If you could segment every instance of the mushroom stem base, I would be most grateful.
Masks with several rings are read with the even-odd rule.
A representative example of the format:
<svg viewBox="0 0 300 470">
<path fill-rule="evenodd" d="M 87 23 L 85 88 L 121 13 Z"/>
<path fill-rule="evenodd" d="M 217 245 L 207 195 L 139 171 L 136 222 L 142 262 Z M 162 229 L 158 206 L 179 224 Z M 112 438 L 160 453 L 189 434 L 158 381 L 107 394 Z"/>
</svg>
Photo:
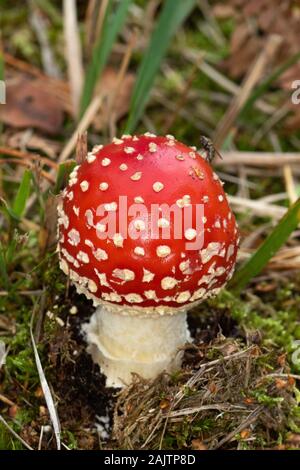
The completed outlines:
<svg viewBox="0 0 300 470">
<path fill-rule="evenodd" d="M 107 377 L 106 386 L 111 387 L 122 387 L 132 382 L 132 373 L 136 373 L 146 379 L 154 378 L 163 371 L 171 372 L 181 367 L 183 352 L 178 349 L 190 340 L 185 311 L 172 315 L 135 317 L 107 311 L 105 307 L 98 307 L 92 316 L 90 322 L 83 327 L 87 336 L 88 346 L 88 351 L 92 356 L 94 362 L 99 364 L 101 370 Z"/>
</svg>

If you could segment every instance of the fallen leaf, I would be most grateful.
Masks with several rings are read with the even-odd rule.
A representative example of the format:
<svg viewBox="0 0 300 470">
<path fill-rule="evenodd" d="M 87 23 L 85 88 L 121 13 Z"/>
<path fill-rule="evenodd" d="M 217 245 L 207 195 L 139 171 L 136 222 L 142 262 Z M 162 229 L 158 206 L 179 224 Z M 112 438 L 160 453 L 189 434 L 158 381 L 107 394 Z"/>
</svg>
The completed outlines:
<svg viewBox="0 0 300 470">
<path fill-rule="evenodd" d="M 36 79 L 30 79 L 21 75 L 7 81 L 6 95 L 6 105 L 0 107 L 0 119 L 7 125 L 18 128 L 26 128 L 30 127 L 38 129 L 46 133 L 54 135 L 61 131 L 63 122 L 63 110 L 60 100 L 50 90 L 48 91 L 42 80 Z"/>
<path fill-rule="evenodd" d="M 215 382 L 211 382 L 208 386 L 209 391 L 213 394 L 215 394 L 217 390 L 217 386 L 216 386 Z"/>
<path fill-rule="evenodd" d="M 245 398 L 244 401 L 244 403 L 249 404 L 249 405 L 253 403 L 253 399 L 251 398 Z"/>
<path fill-rule="evenodd" d="M 113 101 L 113 106 L 111 110 L 113 116 L 116 122 L 128 112 L 135 78 L 134 73 L 127 73 L 123 79 L 121 84 L 118 90 L 115 89 L 118 84 L 118 71 L 112 67 L 107 67 L 104 72 L 101 79 L 96 88 L 96 94 L 104 94 L 104 105 L 94 119 L 93 124 L 95 130 L 99 131 L 103 129 L 108 123 L 109 116 L 108 115 L 111 98 Z"/>
<path fill-rule="evenodd" d="M 278 355 L 277 362 L 281 367 L 284 367 L 286 363 L 286 358 L 287 354 L 285 353 L 281 354 L 279 357 Z"/>
<path fill-rule="evenodd" d="M 9 413 L 10 418 L 15 418 L 18 412 L 19 408 L 17 405 L 12 405 L 9 409 L 8 415 Z"/>
<path fill-rule="evenodd" d="M 232 5 L 225 5 L 221 3 L 218 3 L 212 7 L 212 13 L 216 18 L 223 19 L 230 18 L 234 17 L 236 12 L 235 11 Z"/>
<path fill-rule="evenodd" d="M 242 439 L 246 439 L 249 438 L 250 434 L 251 436 L 251 433 L 249 429 L 245 429 L 241 431 L 240 435 Z"/>
<path fill-rule="evenodd" d="M 41 387 L 39 386 L 38 386 L 34 393 L 35 397 L 40 398 L 44 397 L 43 396 L 43 391 Z"/>
<path fill-rule="evenodd" d="M 285 380 L 279 378 L 276 378 L 275 380 L 276 388 L 279 390 L 286 388 L 287 388 L 288 384 L 288 382 L 289 381 Z"/>
<path fill-rule="evenodd" d="M 202 450 L 207 450 L 207 446 L 199 439 L 193 439 L 191 443 L 192 445 L 192 449 L 195 450 L 204 451 Z"/>
<path fill-rule="evenodd" d="M 164 410 L 169 408 L 170 406 L 170 401 L 168 399 L 165 399 L 161 400 L 159 407 L 160 405 L 160 409 Z"/>
<path fill-rule="evenodd" d="M 294 378 L 295 377 L 289 376 L 288 377 L 288 383 L 290 387 L 294 387 L 296 382 Z"/>
<path fill-rule="evenodd" d="M 298 445 L 299 447 L 300 443 L 300 434 L 293 433 L 289 433 L 291 434 L 288 434 L 287 438 L 287 442 L 294 445 Z"/>
</svg>

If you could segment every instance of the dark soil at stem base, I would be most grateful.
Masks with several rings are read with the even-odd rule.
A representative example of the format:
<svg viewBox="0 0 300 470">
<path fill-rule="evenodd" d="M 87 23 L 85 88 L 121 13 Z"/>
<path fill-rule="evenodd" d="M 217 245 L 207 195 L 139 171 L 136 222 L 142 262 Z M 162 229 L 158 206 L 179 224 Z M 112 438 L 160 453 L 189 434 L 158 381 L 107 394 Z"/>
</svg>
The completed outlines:
<svg viewBox="0 0 300 470">
<path fill-rule="evenodd" d="M 82 325 L 88 321 L 95 310 L 91 302 L 76 294 L 75 290 L 70 288 L 70 304 L 60 313 L 60 317 L 67 326 L 66 330 L 62 331 L 51 340 L 49 348 L 49 358 L 53 365 L 51 381 L 56 395 L 59 399 L 58 404 L 58 412 L 63 429 L 67 429 L 82 440 L 81 432 L 83 428 L 90 429 L 94 438 L 89 440 L 88 447 L 99 448 L 99 444 L 95 426 L 98 417 L 109 416 L 110 428 L 113 428 L 113 415 L 118 393 L 121 389 L 106 388 L 105 383 L 106 379 L 98 365 L 94 364 L 90 355 L 86 350 L 87 345 L 82 330 Z M 219 310 L 212 311 L 210 316 L 203 318 L 196 309 L 188 313 L 188 324 L 193 340 L 193 344 L 200 345 L 203 350 L 221 333 L 227 337 L 241 337 L 236 322 L 227 314 L 220 315 Z M 199 358 L 199 349 L 187 344 L 184 355 L 183 366 L 191 368 Z M 69 312 L 71 306 L 77 307 L 78 312 L 73 316 Z M 66 303 L 65 298 L 62 304 Z"/>
</svg>

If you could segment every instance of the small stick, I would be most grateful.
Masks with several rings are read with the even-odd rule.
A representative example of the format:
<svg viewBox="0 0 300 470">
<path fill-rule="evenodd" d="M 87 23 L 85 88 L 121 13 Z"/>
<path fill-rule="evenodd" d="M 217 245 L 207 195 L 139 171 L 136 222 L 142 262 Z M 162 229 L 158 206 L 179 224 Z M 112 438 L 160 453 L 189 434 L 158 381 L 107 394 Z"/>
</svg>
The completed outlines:
<svg viewBox="0 0 300 470">
<path fill-rule="evenodd" d="M 9 399 L 0 393 L 0 401 L 1 401 L 6 404 L 10 406 L 15 406 L 15 403 L 13 402 Z"/>
<path fill-rule="evenodd" d="M 76 163 L 79 165 L 83 162 L 86 157 L 88 149 L 87 140 L 87 132 L 82 133 L 84 134 L 79 134 L 77 138 L 76 149 Z"/>
</svg>

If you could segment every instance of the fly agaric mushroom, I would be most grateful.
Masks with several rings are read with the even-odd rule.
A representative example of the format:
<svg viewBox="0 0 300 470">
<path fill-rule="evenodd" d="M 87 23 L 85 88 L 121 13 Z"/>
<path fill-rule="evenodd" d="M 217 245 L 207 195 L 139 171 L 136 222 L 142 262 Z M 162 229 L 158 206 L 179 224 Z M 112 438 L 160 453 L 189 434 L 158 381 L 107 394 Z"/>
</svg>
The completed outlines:
<svg viewBox="0 0 300 470">
<path fill-rule="evenodd" d="M 94 147 L 83 163 L 72 171 L 67 188 L 63 192 L 58 209 L 58 249 L 61 268 L 76 287 L 77 292 L 92 300 L 97 308 L 85 330 L 91 354 L 106 376 L 108 386 L 121 386 L 130 382 L 132 371 L 146 378 L 152 378 L 164 370 L 171 371 L 180 367 L 182 354 L 178 351 L 189 339 L 186 317 L 186 311 L 204 299 L 217 294 L 233 274 L 238 244 L 238 231 L 219 178 L 196 150 L 177 141 L 173 136 L 160 137 L 147 133 L 141 136 L 124 135 L 121 139 L 115 138 L 110 145 Z"/>
</svg>

